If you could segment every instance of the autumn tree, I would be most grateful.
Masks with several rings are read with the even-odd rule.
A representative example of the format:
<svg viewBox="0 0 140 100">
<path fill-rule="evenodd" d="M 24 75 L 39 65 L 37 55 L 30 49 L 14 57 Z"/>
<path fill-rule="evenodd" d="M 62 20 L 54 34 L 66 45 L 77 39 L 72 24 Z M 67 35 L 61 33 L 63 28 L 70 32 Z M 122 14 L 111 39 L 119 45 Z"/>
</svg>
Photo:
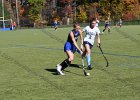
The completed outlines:
<svg viewBox="0 0 140 100">
<path fill-rule="evenodd" d="M 42 14 L 42 10 L 44 6 L 44 2 L 47 0 L 28 0 L 29 6 L 30 4 L 29 14 L 30 15 L 28 15 L 31 20 L 37 23 L 41 23 L 42 19 L 42 15 L 40 14 Z"/>
<path fill-rule="evenodd" d="M 79 22 L 86 22 L 88 18 L 87 13 L 85 10 L 86 10 L 84 6 L 82 5 L 83 6 L 79 6 L 77 12 L 78 10 L 77 19 Z"/>
<path fill-rule="evenodd" d="M 73 22 L 74 15 L 74 11 L 77 10 L 73 7 L 75 7 L 74 0 L 59 0 L 60 6 L 61 4 L 62 9 L 61 14 L 64 16 L 62 16 L 64 21 L 66 20 L 67 25 L 68 24 L 70 23 L 68 22 Z M 65 23 L 65 22 L 64 22 L 64 23 Z"/>
<path fill-rule="evenodd" d="M 45 20 L 49 20 L 51 22 L 50 20 L 57 19 L 55 18 L 62 20 L 64 24 L 69 24 L 69 22 L 77 21 L 82 22 L 86 22 L 93 18 L 94 17 L 100 17 L 101 20 L 104 20 L 108 18 L 112 20 L 117 20 L 121 18 L 128 20 L 136 19 L 140 19 L 140 5 L 139 0 L 57 0 L 57 3 L 56 0 L 27 0 L 28 5 L 29 3 L 28 15 L 30 19 L 34 21 L 39 22 L 42 20 L 41 13 L 42 15 L 42 10 L 44 7 L 44 5 L 48 5 L 45 7 L 48 9 L 45 13 L 45 9 L 43 15 L 47 16 Z M 22 16 L 23 10 L 23 9 L 21 9 L 20 13 Z M 25 11 L 26 9 L 24 11 Z"/>
<path fill-rule="evenodd" d="M 140 19 L 140 7 L 139 0 L 124 0 L 124 7 L 125 9 L 124 10 L 125 12 L 123 16 L 124 19 L 127 20 Z"/>
</svg>

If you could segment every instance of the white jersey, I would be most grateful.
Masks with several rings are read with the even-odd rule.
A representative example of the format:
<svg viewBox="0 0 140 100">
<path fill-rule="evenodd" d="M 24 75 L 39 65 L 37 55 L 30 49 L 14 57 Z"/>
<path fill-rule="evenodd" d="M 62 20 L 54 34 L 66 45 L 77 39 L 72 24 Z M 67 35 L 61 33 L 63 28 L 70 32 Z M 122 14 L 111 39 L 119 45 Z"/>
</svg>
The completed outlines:
<svg viewBox="0 0 140 100">
<path fill-rule="evenodd" d="M 86 41 L 90 43 L 92 45 L 93 45 L 96 37 L 96 35 L 100 33 L 100 31 L 98 27 L 94 27 L 92 30 L 90 27 L 91 26 L 88 26 L 84 28 L 83 31 L 86 32 L 86 37 L 85 35 L 84 41 Z"/>
</svg>

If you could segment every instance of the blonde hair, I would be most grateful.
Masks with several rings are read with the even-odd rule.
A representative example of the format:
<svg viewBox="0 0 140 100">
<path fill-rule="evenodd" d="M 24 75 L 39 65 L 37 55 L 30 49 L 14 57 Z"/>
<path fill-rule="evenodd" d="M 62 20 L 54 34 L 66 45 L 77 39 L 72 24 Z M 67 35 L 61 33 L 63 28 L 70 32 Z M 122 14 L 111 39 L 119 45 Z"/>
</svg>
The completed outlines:
<svg viewBox="0 0 140 100">
<path fill-rule="evenodd" d="M 77 28 L 75 27 L 80 26 L 79 23 L 78 24 L 77 22 L 73 24 L 73 28 Z"/>
</svg>

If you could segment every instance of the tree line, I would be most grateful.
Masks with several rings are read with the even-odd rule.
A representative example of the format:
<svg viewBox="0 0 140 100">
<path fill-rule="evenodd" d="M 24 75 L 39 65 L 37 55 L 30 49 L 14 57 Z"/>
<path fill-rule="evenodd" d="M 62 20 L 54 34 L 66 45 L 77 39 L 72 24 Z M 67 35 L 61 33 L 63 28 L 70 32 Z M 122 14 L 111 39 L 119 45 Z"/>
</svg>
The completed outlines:
<svg viewBox="0 0 140 100">
<path fill-rule="evenodd" d="M 45 23 L 50 24 L 53 20 L 57 20 L 62 24 L 69 24 L 68 21 L 72 23 L 75 21 L 82 22 L 87 22 L 94 17 L 96 17 L 103 21 L 107 19 L 114 20 L 119 20 L 120 18 L 124 20 L 139 20 L 140 18 L 140 0 L 19 0 L 19 6 L 18 4 L 19 14 L 20 20 L 28 19 L 33 22 L 40 23 Z M 11 2 L 12 7 L 13 6 L 13 2 Z"/>
</svg>

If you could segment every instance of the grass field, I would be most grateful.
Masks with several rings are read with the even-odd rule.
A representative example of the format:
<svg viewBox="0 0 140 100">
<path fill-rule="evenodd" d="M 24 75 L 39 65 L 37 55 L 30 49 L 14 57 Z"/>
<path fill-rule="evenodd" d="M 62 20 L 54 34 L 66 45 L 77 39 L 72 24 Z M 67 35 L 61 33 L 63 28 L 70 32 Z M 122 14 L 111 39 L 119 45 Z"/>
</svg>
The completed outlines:
<svg viewBox="0 0 140 100">
<path fill-rule="evenodd" d="M 65 70 L 65 76 L 60 76 L 55 73 L 56 65 L 66 58 L 66 56 L 63 51 L 63 45 L 67 38 L 68 33 L 71 28 L 61 28 L 56 31 L 52 28 L 46 29 L 24 29 L 12 31 L 0 31 L 0 100 L 140 100 L 140 26 L 125 26 L 121 28 L 112 27 L 111 33 L 109 35 L 106 30 L 105 35 L 101 35 L 101 45 L 106 57 L 109 61 L 109 67 L 105 67 L 106 63 L 99 49 L 95 45 L 92 51 L 92 64 L 94 68 L 93 70 L 89 71 L 91 75 L 86 77 L 84 76 L 81 68 L 77 66 L 71 66 Z M 81 65 L 81 60 L 77 53 L 73 64 Z M 101 26 L 100 29 L 104 29 Z"/>
</svg>

